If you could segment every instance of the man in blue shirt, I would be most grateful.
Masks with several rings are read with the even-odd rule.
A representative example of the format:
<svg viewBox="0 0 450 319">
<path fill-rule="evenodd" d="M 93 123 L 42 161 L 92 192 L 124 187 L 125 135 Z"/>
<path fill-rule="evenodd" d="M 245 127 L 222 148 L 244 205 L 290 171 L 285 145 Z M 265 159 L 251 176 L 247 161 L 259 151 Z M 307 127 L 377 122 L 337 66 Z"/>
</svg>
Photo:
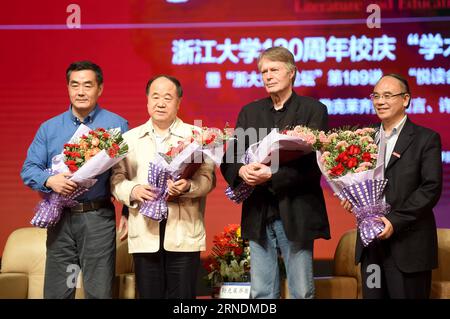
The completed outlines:
<svg viewBox="0 0 450 319">
<path fill-rule="evenodd" d="M 115 243 L 116 231 L 114 206 L 111 202 L 110 183 L 109 184 L 110 170 L 98 176 L 96 184 L 76 199 L 80 204 L 71 208 L 65 208 L 60 221 L 53 227 L 47 229 L 47 250 L 44 289 L 44 298 L 73 298 L 75 294 L 75 283 L 77 270 L 82 270 L 85 294 L 86 298 L 112 298 L 112 282 L 115 274 Z M 62 152 L 64 144 L 68 142 L 81 123 L 93 129 L 100 128 L 108 129 L 120 127 L 123 133 L 128 129 L 128 122 L 121 117 L 98 106 L 97 101 L 103 90 L 103 74 L 99 66 L 89 61 L 71 63 L 66 72 L 68 91 L 71 103 L 69 110 L 43 123 L 40 127 L 29 149 L 21 172 L 21 176 L 25 184 L 35 190 L 46 193 L 53 191 L 66 196 L 75 191 L 77 185 L 68 179 L 73 174 L 63 173 L 51 176 L 45 169 L 51 168 L 52 158 Z"/>
</svg>

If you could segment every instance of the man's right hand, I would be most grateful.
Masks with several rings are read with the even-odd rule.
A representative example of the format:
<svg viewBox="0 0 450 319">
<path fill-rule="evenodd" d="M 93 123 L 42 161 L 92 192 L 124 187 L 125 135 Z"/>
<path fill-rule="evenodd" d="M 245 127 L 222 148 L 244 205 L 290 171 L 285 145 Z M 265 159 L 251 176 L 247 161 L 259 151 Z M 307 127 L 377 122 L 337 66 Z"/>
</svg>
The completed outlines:
<svg viewBox="0 0 450 319">
<path fill-rule="evenodd" d="M 132 190 L 131 195 L 131 199 L 136 201 L 143 202 L 146 200 L 154 200 L 157 198 L 157 194 L 153 192 L 153 190 L 152 186 L 148 185 L 136 185 Z"/>
<path fill-rule="evenodd" d="M 56 175 L 50 176 L 47 180 L 45 184 L 46 187 L 51 189 L 55 192 L 60 194 L 64 196 L 68 196 L 73 193 L 76 189 L 78 185 L 74 182 L 68 179 L 72 176 L 72 173 L 68 172 L 64 172 L 66 173 L 61 173 Z"/>
</svg>

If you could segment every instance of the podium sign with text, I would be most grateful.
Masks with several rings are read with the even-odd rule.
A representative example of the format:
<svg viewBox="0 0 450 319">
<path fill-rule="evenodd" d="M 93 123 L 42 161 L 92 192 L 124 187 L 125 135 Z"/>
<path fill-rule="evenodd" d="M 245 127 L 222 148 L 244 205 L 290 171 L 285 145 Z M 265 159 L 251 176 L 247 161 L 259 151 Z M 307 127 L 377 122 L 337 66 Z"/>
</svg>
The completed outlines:
<svg viewBox="0 0 450 319">
<path fill-rule="evenodd" d="M 250 292 L 251 286 L 250 282 L 226 282 L 224 283 L 223 283 L 220 290 L 220 294 L 219 298 L 222 299 L 249 299 L 250 297 Z"/>
</svg>

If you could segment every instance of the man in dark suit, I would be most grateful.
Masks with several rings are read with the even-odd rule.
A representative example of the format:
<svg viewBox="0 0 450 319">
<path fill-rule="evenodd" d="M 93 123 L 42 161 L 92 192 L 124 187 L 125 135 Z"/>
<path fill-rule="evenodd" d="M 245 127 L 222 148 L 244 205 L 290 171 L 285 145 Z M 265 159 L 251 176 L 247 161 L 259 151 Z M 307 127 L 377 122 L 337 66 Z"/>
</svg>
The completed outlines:
<svg viewBox="0 0 450 319">
<path fill-rule="evenodd" d="M 242 213 L 242 236 L 250 240 L 251 260 L 251 298 L 279 298 L 280 291 L 277 249 L 281 251 L 286 267 L 289 290 L 291 298 L 314 298 L 314 288 L 312 262 L 313 240 L 319 238 L 330 239 L 328 219 L 322 190 L 320 184 L 321 173 L 317 165 L 315 155 L 311 154 L 292 160 L 280 165 L 277 170 L 270 170 L 269 166 L 259 163 L 244 165 L 240 161 L 244 151 L 252 144 L 263 139 L 273 128 L 281 129 L 298 125 L 303 125 L 314 129 L 327 130 L 328 118 L 326 107 L 318 101 L 308 97 L 298 96 L 293 90 L 296 71 L 293 54 L 283 47 L 272 47 L 263 52 L 258 60 L 258 67 L 261 72 L 266 90 L 270 97 L 255 101 L 243 107 L 240 113 L 235 127 L 237 131 L 255 132 L 238 138 L 234 145 L 230 145 L 224 158 L 224 162 L 221 166 L 221 171 L 228 184 L 235 187 L 243 181 L 249 185 L 256 186 L 250 197 L 243 202 Z"/>
<path fill-rule="evenodd" d="M 385 225 L 383 232 L 379 234 L 378 239 L 364 249 L 358 234 L 356 246 L 356 263 L 361 262 L 363 298 L 429 298 L 431 285 L 431 270 L 437 267 L 437 234 L 433 208 L 440 198 L 442 187 L 441 143 L 439 134 L 429 129 L 412 123 L 406 115 L 411 97 L 408 83 L 404 78 L 396 74 L 389 74 L 382 77 L 376 85 L 371 96 L 377 115 L 381 121 L 380 132 L 386 135 L 385 169 L 385 178 L 389 180 L 385 192 L 385 200 L 392 208 L 387 215 L 381 218 Z M 349 204 L 343 202 L 344 207 L 350 208 Z"/>
</svg>

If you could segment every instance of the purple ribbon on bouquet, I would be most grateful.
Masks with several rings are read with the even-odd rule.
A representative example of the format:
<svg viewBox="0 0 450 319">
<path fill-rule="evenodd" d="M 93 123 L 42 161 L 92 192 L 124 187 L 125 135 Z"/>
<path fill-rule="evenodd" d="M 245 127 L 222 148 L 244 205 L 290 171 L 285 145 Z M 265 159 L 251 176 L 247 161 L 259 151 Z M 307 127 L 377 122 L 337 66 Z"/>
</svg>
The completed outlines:
<svg viewBox="0 0 450 319">
<path fill-rule="evenodd" d="M 254 186 L 251 186 L 245 183 L 246 182 L 242 182 L 235 188 L 230 187 L 232 186 L 228 186 L 225 190 L 225 194 L 229 199 L 238 204 L 242 203 L 245 200 L 250 196 L 254 189 Z M 246 151 L 244 157 L 243 162 L 244 166 L 249 164 L 251 160 L 250 155 L 248 151 Z"/>
<path fill-rule="evenodd" d="M 46 228 L 54 226 L 58 223 L 61 217 L 64 207 L 74 207 L 79 203 L 74 199 L 87 191 L 88 189 L 84 187 L 78 187 L 72 194 L 68 196 L 64 196 L 60 194 L 53 192 L 44 195 L 44 199 L 40 201 L 35 209 L 35 215 L 30 222 L 33 226 L 42 228 Z"/>
<path fill-rule="evenodd" d="M 149 201 L 151 200 L 144 201 L 141 205 L 140 209 L 140 213 L 147 217 L 157 221 L 161 221 L 167 218 L 168 214 L 167 198 L 168 192 L 167 181 L 171 178 L 171 174 L 167 171 L 159 166 L 152 163 L 150 163 L 148 173 L 148 182 L 153 188 L 153 192 L 157 194 L 156 200 Z"/>
<path fill-rule="evenodd" d="M 357 224 L 363 244 L 366 247 L 384 230 L 384 223 L 379 219 L 390 211 L 390 205 L 383 201 L 382 197 L 383 191 L 387 183 L 386 179 L 381 180 L 371 179 L 359 183 L 346 186 L 339 195 L 339 197 L 347 199 L 353 206 L 353 211 L 355 214 L 357 220 Z"/>
</svg>

